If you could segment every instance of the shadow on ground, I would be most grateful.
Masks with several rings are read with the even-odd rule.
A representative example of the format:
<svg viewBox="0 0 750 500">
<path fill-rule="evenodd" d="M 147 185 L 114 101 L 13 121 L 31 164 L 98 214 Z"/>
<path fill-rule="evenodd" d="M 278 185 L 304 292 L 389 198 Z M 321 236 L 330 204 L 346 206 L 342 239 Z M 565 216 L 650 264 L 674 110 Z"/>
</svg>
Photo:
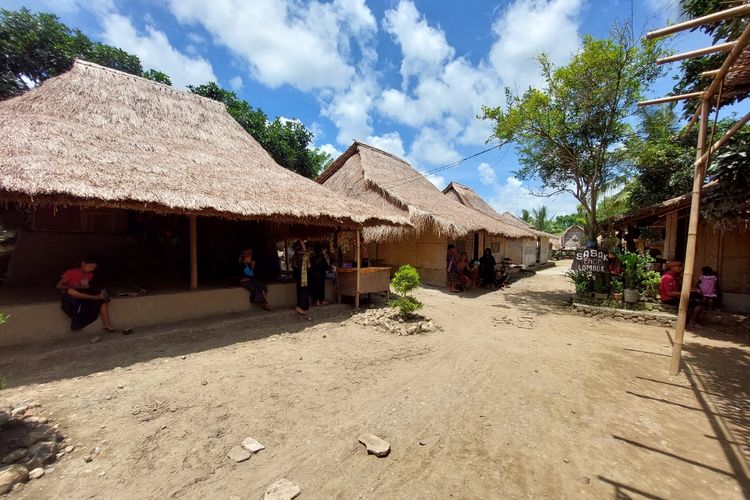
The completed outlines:
<svg viewBox="0 0 750 500">
<path fill-rule="evenodd" d="M 747 473 L 750 468 L 750 353 L 741 347 L 715 346 L 691 341 L 683 346 L 684 361 L 683 371 L 687 380 L 687 384 L 666 375 L 662 378 L 636 377 L 645 383 L 644 391 L 649 393 L 648 387 L 652 384 L 656 388 L 660 385 L 681 388 L 694 397 L 695 404 L 684 404 L 658 397 L 626 391 L 631 396 L 644 398 L 657 404 L 665 404 L 703 413 L 712 428 L 712 434 L 706 434 L 705 439 L 718 442 L 726 459 L 726 465 L 709 464 L 702 461 L 700 456 L 684 456 L 667 451 L 661 442 L 655 441 L 644 442 L 613 435 L 619 441 L 642 449 L 644 453 L 658 454 L 666 461 L 684 462 L 721 476 L 730 477 L 736 481 L 744 498 L 750 498 L 750 479 Z M 615 499 L 631 498 L 631 493 L 651 498 L 659 497 L 628 487 L 610 479 L 599 478 L 613 486 Z M 714 337 L 708 328 L 705 336 Z"/>
<path fill-rule="evenodd" d="M 100 342 L 92 343 L 90 336 L 78 336 L 73 332 L 68 340 L 50 344 L 26 346 L 4 349 L 0 355 L 0 372 L 5 376 L 7 388 L 81 376 L 160 358 L 179 356 L 261 339 L 284 333 L 297 333 L 311 326 L 343 321 L 352 315 L 351 305 L 340 304 L 315 308 L 310 311 L 308 320 L 290 311 L 281 311 L 259 315 L 255 312 L 210 318 L 197 321 L 188 321 L 139 329 L 135 334 L 127 336 L 118 334 L 102 335 Z M 373 300 L 373 305 L 382 305 L 382 300 Z"/>
</svg>

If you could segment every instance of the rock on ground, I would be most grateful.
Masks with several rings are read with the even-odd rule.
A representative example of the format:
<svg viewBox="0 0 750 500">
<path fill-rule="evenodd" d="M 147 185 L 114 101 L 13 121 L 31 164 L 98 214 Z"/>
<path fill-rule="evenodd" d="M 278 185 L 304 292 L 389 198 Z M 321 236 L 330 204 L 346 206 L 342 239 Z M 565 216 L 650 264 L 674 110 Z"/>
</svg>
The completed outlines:
<svg viewBox="0 0 750 500">
<path fill-rule="evenodd" d="M 359 442 L 366 446 L 368 454 L 373 454 L 378 457 L 384 457 L 388 455 L 390 451 L 390 445 L 382 439 L 372 434 L 365 434 L 357 438 Z"/>
<path fill-rule="evenodd" d="M 13 489 L 14 485 L 28 481 L 29 475 L 28 470 L 24 467 L 20 465 L 10 465 L 0 469 L 0 494 L 4 494 L 7 493 Z"/>
<path fill-rule="evenodd" d="M 301 488 L 287 479 L 283 478 L 270 485 L 266 490 L 263 499 L 266 500 L 291 500 L 296 497 L 301 493 Z"/>
<path fill-rule="evenodd" d="M 245 449 L 240 446 L 234 446 L 227 454 L 228 457 L 235 462 L 239 463 L 249 459 L 252 455 L 249 451 Z"/>
<path fill-rule="evenodd" d="M 246 437 L 242 442 L 242 447 L 251 453 L 254 454 L 266 448 L 261 444 L 257 441 L 250 437 Z"/>
<path fill-rule="evenodd" d="M 45 473 L 45 470 L 42 468 L 36 468 L 31 471 L 30 471 L 28 475 L 29 479 L 38 479 L 42 477 Z"/>
</svg>

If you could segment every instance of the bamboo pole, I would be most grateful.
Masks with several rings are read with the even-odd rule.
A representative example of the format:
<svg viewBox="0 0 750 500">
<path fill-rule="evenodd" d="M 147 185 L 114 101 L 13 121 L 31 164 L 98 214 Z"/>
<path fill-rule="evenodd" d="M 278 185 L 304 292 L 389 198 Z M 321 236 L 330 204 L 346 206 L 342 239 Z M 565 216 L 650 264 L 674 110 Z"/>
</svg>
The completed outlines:
<svg viewBox="0 0 750 500">
<path fill-rule="evenodd" d="M 637 106 L 644 106 L 663 103 L 689 99 L 699 97 L 700 97 L 705 93 L 702 91 L 695 92 L 677 95 L 671 96 L 667 96 L 655 99 L 644 101 L 639 102 Z"/>
<path fill-rule="evenodd" d="M 748 44 L 750 43 L 750 22 L 743 32 L 735 42 L 734 46 L 729 54 L 725 59 L 717 74 L 714 78 L 709 87 L 705 92 L 704 98 L 709 100 L 718 89 L 729 70 Z M 722 105 L 719 102 L 717 106 Z"/>
<path fill-rule="evenodd" d="M 679 135 L 679 137 L 683 137 L 690 133 L 691 130 L 695 123 L 697 122 L 700 115 L 701 106 L 698 106 L 696 110 L 691 118 L 689 122 L 682 130 Z"/>
<path fill-rule="evenodd" d="M 704 152 L 702 156 L 696 160 L 695 165 L 702 165 L 706 159 L 707 159 L 711 156 L 727 142 L 746 124 L 750 121 L 750 112 L 749 112 L 736 122 L 733 125 L 728 131 L 705 152 Z"/>
<path fill-rule="evenodd" d="M 682 348 L 685 328 L 687 322 L 688 308 L 694 269 L 698 226 L 701 192 L 705 171 L 704 166 L 709 158 L 705 154 L 708 119 L 711 106 L 709 99 L 704 99 L 701 104 L 701 112 L 697 150 L 697 159 L 694 170 L 694 178 L 691 203 L 683 277 L 676 328 L 670 367 L 670 374 L 677 375 L 680 369 Z"/>
<path fill-rule="evenodd" d="M 286 238 L 284 241 L 284 250 L 285 266 L 285 270 L 288 274 L 289 270 L 289 266 L 288 245 L 288 241 Z"/>
<path fill-rule="evenodd" d="M 663 64 L 699 57 L 710 54 L 721 52 L 730 52 L 735 46 L 737 41 L 732 41 L 686 52 L 676 54 L 662 58 L 656 60 L 656 64 Z"/>
<path fill-rule="evenodd" d="M 671 34 L 688 29 L 700 26 L 704 24 L 711 24 L 731 17 L 740 16 L 746 14 L 750 14 L 750 4 L 745 4 L 740 6 L 728 9 L 690 20 L 649 32 L 646 36 L 647 39 L 662 37 Z"/>
<path fill-rule="evenodd" d="M 194 215 L 189 215 L 189 233 L 190 255 L 190 290 L 197 290 L 198 286 L 198 274 L 197 251 L 197 217 Z"/>
<path fill-rule="evenodd" d="M 361 244 L 360 235 L 360 231 L 361 230 L 357 229 L 356 234 L 356 255 L 357 267 L 356 274 L 355 305 L 355 309 L 359 309 L 360 303 L 360 290 L 361 268 L 362 263 L 361 260 L 361 255 L 360 248 Z"/>
<path fill-rule="evenodd" d="M 729 69 L 728 73 L 744 71 L 750 70 L 750 65 L 740 65 L 738 66 L 734 66 Z M 705 71 L 700 74 L 701 77 L 715 77 L 720 71 L 720 69 L 716 69 L 714 70 Z"/>
</svg>

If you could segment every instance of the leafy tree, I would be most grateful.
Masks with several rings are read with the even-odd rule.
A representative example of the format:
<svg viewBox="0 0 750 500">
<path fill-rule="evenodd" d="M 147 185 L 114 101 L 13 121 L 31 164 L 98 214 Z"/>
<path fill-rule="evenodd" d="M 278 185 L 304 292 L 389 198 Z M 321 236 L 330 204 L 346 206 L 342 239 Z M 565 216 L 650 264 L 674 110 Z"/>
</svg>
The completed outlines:
<svg viewBox="0 0 750 500">
<path fill-rule="evenodd" d="M 626 156 L 621 146 L 631 131 L 627 121 L 646 88 L 660 74 L 655 61 L 661 52 L 657 44 L 650 41 L 636 42 L 630 30 L 625 26 L 613 29 L 610 39 L 598 40 L 590 36 L 584 36 L 582 50 L 565 66 L 555 67 L 543 53 L 538 59 L 545 82 L 544 89 L 531 88 L 519 96 L 507 89 L 506 109 L 485 107 L 483 117 L 495 121 L 494 135 L 501 141 L 516 141 L 522 167 L 516 174 L 520 179 L 539 178 L 546 189 L 556 192 L 570 192 L 579 201 L 586 218 L 585 230 L 590 237 L 599 233 L 598 203 L 608 183 L 622 172 Z"/>
<path fill-rule="evenodd" d="M 747 224 L 750 219 L 750 172 L 748 165 L 750 161 L 750 126 L 746 125 L 735 135 L 719 153 L 716 159 L 709 169 L 708 175 L 710 179 L 718 181 L 717 187 L 705 191 L 702 203 L 702 215 L 707 218 L 725 228 L 730 228 Z"/>
<path fill-rule="evenodd" d="M 556 216 L 554 220 L 555 224 L 555 233 L 560 233 L 569 227 L 576 224 L 581 226 L 585 226 L 586 221 L 584 216 L 580 212 L 575 214 L 560 215 Z"/>
<path fill-rule="evenodd" d="M 708 80 L 700 76 L 701 72 L 720 68 L 726 54 L 715 54 L 686 60 L 681 63 L 682 74 L 673 89 L 675 94 L 679 94 L 704 90 Z M 703 16 L 743 4 L 744 0 L 680 0 L 680 6 L 683 16 L 689 19 Z M 717 23 L 696 28 L 711 36 L 714 44 L 725 41 L 736 39 L 746 26 L 746 17 L 736 16 Z M 694 113 L 699 102 L 698 100 L 689 100 L 684 103 L 684 116 L 689 117 Z M 728 101 L 722 99 L 726 103 L 736 102 L 736 97 Z"/>
<path fill-rule="evenodd" d="M 18 11 L 11 11 L 0 9 L 0 100 L 18 95 L 49 78 L 68 70 L 76 57 L 136 75 L 142 75 L 142 68 L 139 58 L 118 48 L 91 40 L 79 30 L 70 28 L 61 22 L 55 15 L 47 13 L 33 13 L 24 8 Z"/>
<path fill-rule="evenodd" d="M 188 86 L 189 90 L 194 93 L 223 103 L 231 116 L 267 150 L 277 163 L 308 178 L 315 178 L 330 158 L 327 154 L 310 147 L 313 139 L 313 134 L 305 128 L 303 124 L 295 120 L 282 120 L 278 118 L 270 123 L 266 114 L 259 108 L 254 108 L 248 103 L 240 98 L 233 92 L 222 88 L 213 82 L 198 86 Z"/>
<path fill-rule="evenodd" d="M 522 210 L 522 219 L 529 224 L 535 229 L 546 232 L 551 232 L 556 229 L 553 221 L 548 216 L 547 207 L 543 205 L 536 209 L 532 209 L 531 213 L 525 209 Z"/>
<path fill-rule="evenodd" d="M 154 69 L 150 69 L 144 72 L 143 72 L 142 76 L 147 79 L 160 83 L 165 85 L 172 86 L 172 81 L 168 75 L 160 71 Z"/>
</svg>

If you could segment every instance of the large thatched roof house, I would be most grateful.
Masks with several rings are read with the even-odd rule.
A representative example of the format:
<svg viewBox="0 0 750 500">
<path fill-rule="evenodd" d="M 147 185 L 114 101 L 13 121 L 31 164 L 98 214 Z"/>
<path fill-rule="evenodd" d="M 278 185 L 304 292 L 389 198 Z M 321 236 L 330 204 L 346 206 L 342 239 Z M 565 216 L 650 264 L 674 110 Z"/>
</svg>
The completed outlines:
<svg viewBox="0 0 750 500">
<path fill-rule="evenodd" d="M 516 228 L 523 232 L 523 237 L 495 242 L 490 246 L 496 259 L 508 257 L 515 263 L 528 267 L 547 262 L 549 257 L 550 241 L 554 236 L 544 232 L 533 229 L 529 224 L 507 212 L 499 213 L 492 208 L 489 204 L 472 189 L 456 182 L 452 182 L 442 191 L 445 195 L 464 205 Z"/>
<path fill-rule="evenodd" d="M 282 167 L 226 112 L 224 104 L 125 73 L 77 60 L 70 70 L 13 99 L 0 102 L 0 200 L 4 202 L 0 219 L 1 226 L 19 231 L 15 249 L 3 283 L 45 281 L 90 252 L 108 256 L 124 253 L 124 241 L 155 239 L 154 232 L 168 233 L 166 237 L 185 249 L 189 238 L 194 262 L 200 246 L 208 266 L 225 255 L 212 255 L 220 240 L 235 260 L 238 245 L 268 245 L 267 253 L 275 253 L 273 237 L 295 236 L 295 232 L 377 225 L 408 225 L 408 221 L 398 214 L 382 213 L 371 206 L 343 196 Z M 245 221 L 243 228 L 226 226 L 226 220 Z M 125 268 L 123 259 L 103 268 Z M 129 252 L 147 254 L 147 248 Z M 162 218 L 143 220 L 158 213 Z"/>
<path fill-rule="evenodd" d="M 369 244 L 370 258 L 392 266 L 408 263 L 416 265 L 426 283 L 441 285 L 445 283 L 445 255 L 447 242 L 455 242 L 460 251 L 466 251 L 470 257 L 488 244 L 491 239 L 521 238 L 528 235 L 528 231 L 487 215 L 448 198 L 421 174 L 404 160 L 386 152 L 360 142 L 355 142 L 328 167 L 317 180 L 325 186 L 345 195 L 365 202 L 372 205 L 385 214 L 406 216 L 414 228 L 392 228 L 383 226 L 365 229 L 365 237 Z"/>
</svg>

